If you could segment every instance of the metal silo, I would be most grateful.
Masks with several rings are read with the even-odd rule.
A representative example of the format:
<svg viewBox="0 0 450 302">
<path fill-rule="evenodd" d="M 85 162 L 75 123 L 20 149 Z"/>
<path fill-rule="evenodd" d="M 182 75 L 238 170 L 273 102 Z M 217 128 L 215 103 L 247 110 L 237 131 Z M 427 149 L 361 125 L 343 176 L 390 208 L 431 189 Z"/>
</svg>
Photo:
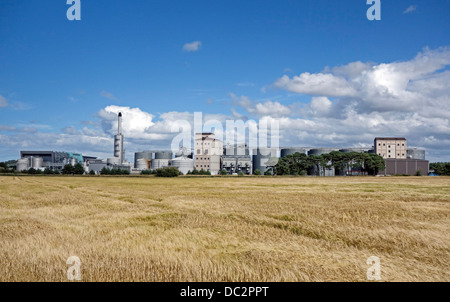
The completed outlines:
<svg viewBox="0 0 450 302">
<path fill-rule="evenodd" d="M 281 149 L 281 157 L 285 157 L 289 155 L 292 155 L 296 153 L 305 154 L 307 154 L 307 152 L 305 148 L 283 148 L 285 149 Z"/>
<path fill-rule="evenodd" d="M 19 159 L 17 162 L 16 170 L 19 172 L 21 172 L 29 169 L 29 159 L 27 158 L 21 158 L 23 159 Z"/>
<path fill-rule="evenodd" d="M 333 148 L 314 148 L 316 149 L 311 149 L 308 153 L 308 155 L 319 155 L 328 154 L 334 151 L 339 151 L 339 149 Z"/>
<path fill-rule="evenodd" d="M 108 158 L 107 161 L 107 165 L 109 166 L 116 165 L 120 165 L 121 163 L 121 162 L 120 158 L 116 157 L 111 157 L 113 158 Z"/>
<path fill-rule="evenodd" d="M 256 156 L 253 156 L 253 167 L 254 171 L 256 170 L 260 170 L 263 175 L 267 170 L 268 168 L 266 165 L 268 161 L 272 158 L 277 158 L 277 151 L 279 151 L 275 148 L 259 148 L 257 151 Z"/>
<path fill-rule="evenodd" d="M 136 163 L 135 164 L 135 168 L 142 171 L 143 170 L 148 170 L 150 167 L 150 160 L 146 159 L 138 159 Z"/>
<path fill-rule="evenodd" d="M 141 152 L 136 152 L 135 155 L 135 160 L 134 164 L 135 168 L 137 168 L 138 162 L 141 159 L 145 159 L 149 161 L 151 161 L 153 157 L 153 152 L 147 151 L 143 151 Z"/>
<path fill-rule="evenodd" d="M 168 159 L 153 159 L 151 162 L 151 170 L 155 170 L 161 168 L 168 167 L 170 162 L 170 160 Z"/>
<path fill-rule="evenodd" d="M 348 148 L 344 149 L 340 149 L 339 151 L 343 153 L 349 153 L 353 152 L 362 153 L 368 153 L 370 149 L 368 148 Z"/>
<path fill-rule="evenodd" d="M 193 160 L 186 157 L 177 157 L 171 161 L 171 165 L 174 167 L 178 168 L 178 169 L 181 173 L 186 174 L 190 171 L 193 171 L 194 169 L 194 162 Z"/>
<path fill-rule="evenodd" d="M 421 160 L 425 160 L 426 158 L 426 152 L 424 148 L 407 148 L 407 158 L 410 159 Z"/>
<path fill-rule="evenodd" d="M 173 156 L 173 154 L 172 152 L 164 151 L 159 151 L 161 152 L 156 152 L 155 155 L 155 159 L 158 160 L 171 160 Z"/>
<path fill-rule="evenodd" d="M 31 164 L 32 168 L 37 169 L 42 168 L 43 166 L 43 158 L 41 157 L 32 157 L 31 160 Z"/>
</svg>

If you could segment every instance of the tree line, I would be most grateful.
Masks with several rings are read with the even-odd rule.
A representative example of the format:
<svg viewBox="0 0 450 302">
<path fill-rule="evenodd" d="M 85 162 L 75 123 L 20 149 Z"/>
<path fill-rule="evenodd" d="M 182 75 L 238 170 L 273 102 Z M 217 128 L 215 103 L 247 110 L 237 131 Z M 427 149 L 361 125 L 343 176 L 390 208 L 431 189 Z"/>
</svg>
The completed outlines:
<svg viewBox="0 0 450 302">
<path fill-rule="evenodd" d="M 430 166 L 430 170 L 434 170 L 434 173 L 441 176 L 450 176 L 450 162 L 439 162 L 437 163 L 431 163 Z"/>
<path fill-rule="evenodd" d="M 298 153 L 281 158 L 278 163 L 274 168 L 274 174 L 279 175 L 305 175 L 309 173 L 311 174 L 320 175 L 321 171 L 325 175 L 326 170 L 333 169 L 337 172 L 340 170 L 353 172 L 353 170 L 361 171 L 362 173 L 370 175 L 376 175 L 385 169 L 385 160 L 379 155 L 372 153 L 363 153 L 355 152 L 345 153 L 338 151 L 334 151 L 328 154 L 318 155 L 309 155 Z"/>
</svg>

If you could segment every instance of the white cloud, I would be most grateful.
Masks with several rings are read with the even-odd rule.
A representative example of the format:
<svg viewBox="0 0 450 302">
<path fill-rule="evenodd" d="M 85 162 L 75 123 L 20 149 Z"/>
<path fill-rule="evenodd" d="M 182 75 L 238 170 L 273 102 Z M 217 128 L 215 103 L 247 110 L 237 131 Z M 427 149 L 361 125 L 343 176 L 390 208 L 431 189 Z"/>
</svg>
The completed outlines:
<svg viewBox="0 0 450 302">
<path fill-rule="evenodd" d="M 239 97 L 232 93 L 229 94 L 233 101 L 233 105 L 241 107 L 245 109 L 251 116 L 258 117 L 268 116 L 277 117 L 289 116 L 291 113 L 291 109 L 288 107 L 278 102 L 274 102 L 269 100 L 262 103 L 260 102 L 256 103 L 250 100 L 247 96 L 243 96 Z M 242 116 L 234 110 L 232 112 L 234 116 Z"/>
<path fill-rule="evenodd" d="M 417 6 L 415 5 L 411 5 L 402 13 L 405 14 L 411 13 L 417 10 Z"/>
<path fill-rule="evenodd" d="M 326 97 L 313 97 L 310 106 L 313 115 L 319 117 L 323 116 L 327 116 L 330 112 L 332 107 L 332 102 Z"/>
<path fill-rule="evenodd" d="M 193 42 L 184 44 L 183 49 L 183 51 L 190 52 L 194 52 L 198 51 L 201 47 L 202 46 L 202 42 L 200 41 L 195 41 Z"/>
<path fill-rule="evenodd" d="M 123 129 L 124 135 L 130 138 L 140 138 L 138 139 L 146 138 L 150 139 L 151 137 L 147 134 L 146 130 L 150 127 L 154 125 L 153 120 L 154 116 L 151 114 L 143 111 L 139 108 L 122 107 L 118 106 L 111 105 L 99 111 L 99 116 L 102 120 L 103 126 L 105 131 L 110 134 L 116 134 L 118 125 L 118 115 L 121 111 L 123 118 Z"/>
<path fill-rule="evenodd" d="M 292 92 L 311 95 L 334 96 L 351 96 L 355 94 L 355 91 L 346 80 L 346 79 L 329 73 L 325 74 L 326 73 L 311 74 L 307 72 L 297 76 L 295 76 L 291 79 L 286 75 L 276 81 L 274 86 Z"/>
<path fill-rule="evenodd" d="M 8 102 L 6 98 L 1 95 L 0 96 L 0 108 L 6 107 L 8 106 Z"/>
<path fill-rule="evenodd" d="M 107 98 L 112 100 L 116 100 L 118 99 L 114 96 L 115 95 L 107 91 L 104 90 L 100 92 L 100 95 L 105 98 Z"/>
</svg>

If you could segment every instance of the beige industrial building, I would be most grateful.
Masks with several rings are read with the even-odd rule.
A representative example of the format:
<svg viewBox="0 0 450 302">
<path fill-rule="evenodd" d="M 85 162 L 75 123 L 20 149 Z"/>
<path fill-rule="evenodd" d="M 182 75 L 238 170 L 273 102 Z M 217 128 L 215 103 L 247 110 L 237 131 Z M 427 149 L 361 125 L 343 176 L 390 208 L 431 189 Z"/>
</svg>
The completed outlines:
<svg viewBox="0 0 450 302">
<path fill-rule="evenodd" d="M 385 159 L 407 159 L 407 143 L 406 138 L 375 138 L 374 145 L 376 155 L 377 154 Z"/>
<path fill-rule="evenodd" d="M 216 139 L 214 133 L 196 133 L 195 138 L 195 170 L 202 170 L 210 171 L 213 176 L 219 174 L 222 166 L 223 142 Z"/>
</svg>

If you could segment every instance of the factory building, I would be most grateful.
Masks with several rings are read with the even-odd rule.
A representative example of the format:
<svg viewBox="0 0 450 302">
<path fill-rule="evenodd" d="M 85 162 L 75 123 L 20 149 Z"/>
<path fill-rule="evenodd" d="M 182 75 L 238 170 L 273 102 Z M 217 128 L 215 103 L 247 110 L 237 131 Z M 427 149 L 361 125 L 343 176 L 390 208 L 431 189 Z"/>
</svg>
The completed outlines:
<svg viewBox="0 0 450 302">
<path fill-rule="evenodd" d="M 376 137 L 374 143 L 375 153 L 381 156 L 385 159 L 407 159 L 407 143 L 406 138 L 386 138 Z"/>
<path fill-rule="evenodd" d="M 220 173 L 222 165 L 223 146 L 223 142 L 216 139 L 214 133 L 196 133 L 195 138 L 195 170 L 202 170 L 210 171 L 212 175 L 216 175 Z"/>
<path fill-rule="evenodd" d="M 239 173 L 243 173 L 249 175 L 251 175 L 253 171 L 253 165 L 252 158 L 249 153 L 249 149 L 246 144 L 232 145 L 228 145 L 224 147 L 224 155 L 222 158 L 222 170 L 226 170 L 227 174 L 231 174 L 231 175 Z"/>
<path fill-rule="evenodd" d="M 20 158 L 17 163 L 16 168 L 17 171 L 20 172 L 33 168 L 37 170 L 43 170 L 47 168 L 54 171 L 61 171 L 65 165 L 69 164 L 74 165 L 78 163 L 82 164 L 86 169 L 87 162 L 91 160 L 96 159 L 95 157 L 84 156 L 79 153 L 68 152 L 46 151 L 20 151 Z"/>
<path fill-rule="evenodd" d="M 378 175 L 416 175 L 419 171 L 423 175 L 429 175 L 429 161 L 425 160 L 409 159 L 385 159 L 386 163 L 386 167 L 385 171 L 380 171 Z"/>
</svg>

